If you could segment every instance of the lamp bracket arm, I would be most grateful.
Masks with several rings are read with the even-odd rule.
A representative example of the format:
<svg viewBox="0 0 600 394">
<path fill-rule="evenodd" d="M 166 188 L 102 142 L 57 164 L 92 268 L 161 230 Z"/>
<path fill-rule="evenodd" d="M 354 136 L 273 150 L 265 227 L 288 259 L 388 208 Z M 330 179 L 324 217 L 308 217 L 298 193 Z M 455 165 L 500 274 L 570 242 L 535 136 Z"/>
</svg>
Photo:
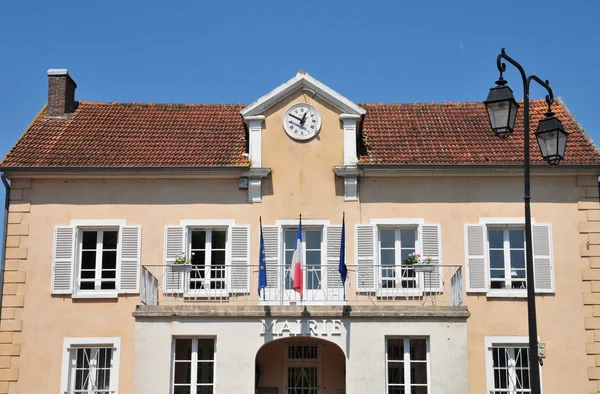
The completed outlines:
<svg viewBox="0 0 600 394">
<path fill-rule="evenodd" d="M 502 48 L 500 53 L 497 58 L 497 67 L 501 74 L 501 79 L 503 74 L 506 70 L 506 64 L 501 60 L 504 59 L 517 68 L 521 74 L 525 90 L 527 87 L 527 77 L 525 72 L 523 68 L 520 64 L 505 53 L 505 48 Z"/>
<path fill-rule="evenodd" d="M 548 109 L 550 113 L 550 108 L 553 103 L 554 99 L 553 91 L 549 85 L 549 81 L 548 80 L 544 81 L 542 80 L 538 77 L 534 75 L 532 75 L 527 78 L 527 83 L 528 89 L 531 82 L 532 80 L 538 83 L 538 84 L 546 89 L 548 93 L 545 98 L 547 105 L 548 103 Z"/>
</svg>

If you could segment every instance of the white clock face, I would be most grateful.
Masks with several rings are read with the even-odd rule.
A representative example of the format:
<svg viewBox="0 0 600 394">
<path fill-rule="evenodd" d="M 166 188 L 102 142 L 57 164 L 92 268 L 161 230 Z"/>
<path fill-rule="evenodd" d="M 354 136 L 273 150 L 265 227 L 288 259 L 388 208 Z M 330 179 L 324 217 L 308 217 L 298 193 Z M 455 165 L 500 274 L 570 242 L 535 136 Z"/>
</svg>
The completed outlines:
<svg viewBox="0 0 600 394">
<path fill-rule="evenodd" d="M 305 103 L 299 103 L 290 107 L 285 113 L 283 121 L 283 125 L 286 132 L 291 138 L 298 140 L 307 140 L 315 136 L 319 131 L 321 127 L 321 115 L 312 105 Z"/>
</svg>

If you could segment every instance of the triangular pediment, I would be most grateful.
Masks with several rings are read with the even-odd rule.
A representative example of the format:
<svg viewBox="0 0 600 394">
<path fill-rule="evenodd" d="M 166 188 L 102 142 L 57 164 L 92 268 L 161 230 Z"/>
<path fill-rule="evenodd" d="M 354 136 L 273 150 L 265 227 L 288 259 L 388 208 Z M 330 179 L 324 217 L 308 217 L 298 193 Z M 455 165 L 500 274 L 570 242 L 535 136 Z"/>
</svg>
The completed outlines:
<svg viewBox="0 0 600 394">
<path fill-rule="evenodd" d="M 301 89 L 307 89 L 315 93 L 318 97 L 346 114 L 357 115 L 363 115 L 367 112 L 355 103 L 348 99 L 314 78 L 304 71 L 300 71 L 291 79 L 242 109 L 241 114 L 244 118 L 252 116 L 262 115 L 265 111 L 293 93 Z"/>
</svg>

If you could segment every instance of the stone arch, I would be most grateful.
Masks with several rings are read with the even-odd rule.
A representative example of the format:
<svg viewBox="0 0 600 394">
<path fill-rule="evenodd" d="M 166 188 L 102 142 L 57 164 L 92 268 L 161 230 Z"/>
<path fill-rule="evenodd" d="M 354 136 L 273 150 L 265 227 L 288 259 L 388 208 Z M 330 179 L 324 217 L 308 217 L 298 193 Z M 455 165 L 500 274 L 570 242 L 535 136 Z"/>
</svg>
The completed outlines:
<svg viewBox="0 0 600 394">
<path fill-rule="evenodd" d="M 346 380 L 346 358 L 342 349 L 338 344 L 322 338 L 301 336 L 290 336 L 269 341 L 260 347 L 256 354 L 255 361 L 255 386 L 257 394 L 275 393 L 282 394 L 295 394 L 294 388 L 310 386 L 316 386 L 318 394 L 337 394 L 345 390 Z M 306 393 L 314 391 L 304 391 L 298 390 L 297 393 Z M 278 391 L 267 391 L 276 387 Z"/>
</svg>

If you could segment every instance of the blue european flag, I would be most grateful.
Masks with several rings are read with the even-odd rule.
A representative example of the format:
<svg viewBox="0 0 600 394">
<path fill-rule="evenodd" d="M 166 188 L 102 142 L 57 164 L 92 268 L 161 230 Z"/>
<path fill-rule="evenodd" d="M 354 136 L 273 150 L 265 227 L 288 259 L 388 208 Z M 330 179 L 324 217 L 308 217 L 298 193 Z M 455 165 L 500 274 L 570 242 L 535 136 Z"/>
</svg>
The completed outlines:
<svg viewBox="0 0 600 394">
<path fill-rule="evenodd" d="M 258 292 L 259 298 L 261 290 L 267 287 L 266 259 L 262 227 L 262 221 L 260 227 L 260 240 L 259 263 L 258 286 Z M 264 290 L 263 295 L 264 297 Z"/>
<path fill-rule="evenodd" d="M 341 276 L 341 280 L 343 284 L 343 285 L 345 289 L 345 284 L 347 277 L 347 267 L 345 261 L 345 215 L 344 213 L 342 224 L 341 242 L 340 247 L 340 258 L 338 270 Z"/>
</svg>

